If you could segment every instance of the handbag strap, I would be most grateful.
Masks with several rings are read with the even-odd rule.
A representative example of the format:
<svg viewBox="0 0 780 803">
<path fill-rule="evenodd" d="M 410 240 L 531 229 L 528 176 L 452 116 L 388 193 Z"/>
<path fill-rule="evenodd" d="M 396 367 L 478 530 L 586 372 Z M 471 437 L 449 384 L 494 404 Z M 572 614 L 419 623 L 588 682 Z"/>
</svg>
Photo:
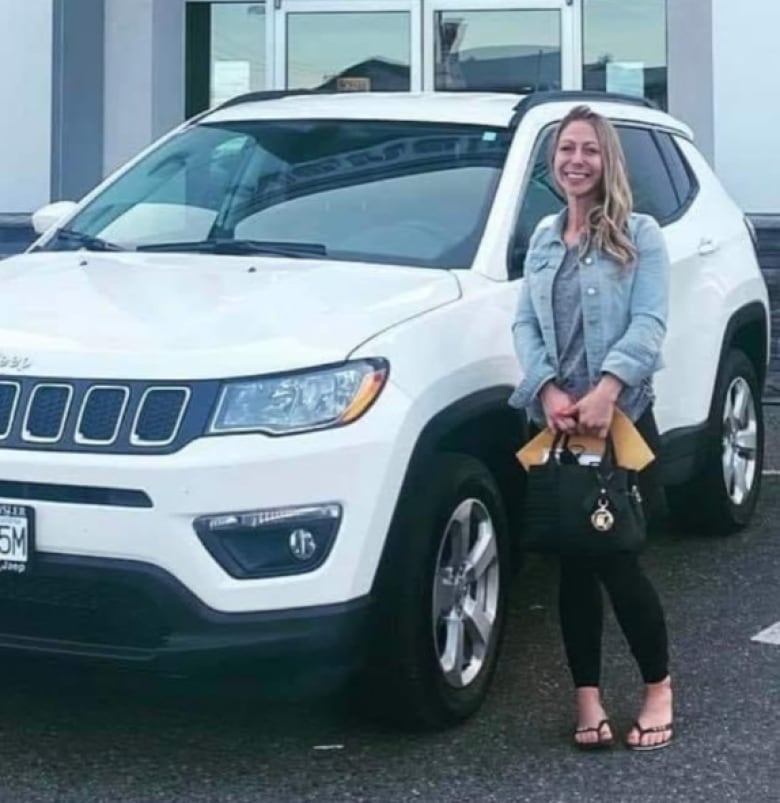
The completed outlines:
<svg viewBox="0 0 780 803">
<path fill-rule="evenodd" d="M 618 466 L 617 462 L 614 441 L 610 432 L 608 432 L 605 442 L 605 446 L 601 461 L 601 465 L 608 469 L 612 469 Z"/>
<path fill-rule="evenodd" d="M 560 458 L 558 455 L 558 451 L 564 452 L 569 451 L 569 441 L 570 435 L 561 431 L 555 432 L 555 434 L 549 450 L 548 458 L 547 462 L 550 464 L 560 464 Z"/>
</svg>

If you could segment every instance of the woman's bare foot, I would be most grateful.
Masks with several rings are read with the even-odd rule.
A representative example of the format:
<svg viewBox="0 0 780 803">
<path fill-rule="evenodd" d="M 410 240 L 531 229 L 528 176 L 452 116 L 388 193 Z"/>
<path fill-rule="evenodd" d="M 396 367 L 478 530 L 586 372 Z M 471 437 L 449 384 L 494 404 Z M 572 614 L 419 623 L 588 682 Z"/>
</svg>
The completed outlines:
<svg viewBox="0 0 780 803">
<path fill-rule="evenodd" d="M 671 680 L 669 676 L 660 682 L 645 685 L 644 701 L 637 722 L 630 730 L 625 741 L 629 747 L 641 749 L 651 749 L 663 746 L 671 741 L 673 734 L 672 726 L 673 720 L 673 698 Z"/>
<path fill-rule="evenodd" d="M 581 687 L 576 689 L 577 715 L 577 725 L 574 736 L 575 745 L 584 746 L 607 745 L 613 743 L 613 735 L 601 700 L 599 687 Z"/>
</svg>

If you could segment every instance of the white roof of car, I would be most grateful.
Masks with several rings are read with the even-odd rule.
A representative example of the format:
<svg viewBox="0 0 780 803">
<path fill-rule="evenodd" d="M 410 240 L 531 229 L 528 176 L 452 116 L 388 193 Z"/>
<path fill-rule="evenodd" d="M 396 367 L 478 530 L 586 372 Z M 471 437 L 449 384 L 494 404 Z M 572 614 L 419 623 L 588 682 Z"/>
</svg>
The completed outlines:
<svg viewBox="0 0 780 803">
<path fill-rule="evenodd" d="M 251 99 L 214 110 L 201 118 L 203 122 L 217 122 L 268 119 L 351 119 L 400 120 L 416 122 L 444 122 L 507 127 L 515 114 L 515 107 L 526 96 L 517 94 L 454 92 L 424 92 L 420 93 L 398 92 L 347 92 L 330 94 L 296 94 L 271 99 L 255 100 Z M 558 119 L 565 110 L 579 103 L 586 103 L 608 117 L 633 120 L 673 129 L 688 137 L 693 135 L 688 127 L 664 112 L 640 105 L 605 99 L 595 100 L 591 93 L 581 98 L 550 99 L 533 107 L 528 113 L 541 118 L 540 122 Z"/>
</svg>

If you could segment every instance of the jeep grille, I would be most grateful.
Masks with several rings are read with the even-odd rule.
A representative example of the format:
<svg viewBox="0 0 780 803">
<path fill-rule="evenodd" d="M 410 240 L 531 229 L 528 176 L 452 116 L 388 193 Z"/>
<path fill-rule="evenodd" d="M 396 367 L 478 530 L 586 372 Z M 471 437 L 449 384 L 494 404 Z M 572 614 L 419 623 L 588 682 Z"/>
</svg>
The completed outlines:
<svg viewBox="0 0 780 803">
<path fill-rule="evenodd" d="M 179 384 L 77 380 L 50 380 L 25 377 L 20 379 L 0 378 L 0 448 L 52 449 L 67 451 L 108 451 L 118 453 L 173 451 L 204 432 L 207 417 L 215 399 L 218 382 Z"/>
</svg>

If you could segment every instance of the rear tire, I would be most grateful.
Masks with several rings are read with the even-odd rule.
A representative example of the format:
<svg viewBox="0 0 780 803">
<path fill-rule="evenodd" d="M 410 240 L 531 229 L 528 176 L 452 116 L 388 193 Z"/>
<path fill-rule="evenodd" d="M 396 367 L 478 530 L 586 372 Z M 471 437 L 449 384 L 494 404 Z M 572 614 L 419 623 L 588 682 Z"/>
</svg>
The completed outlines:
<svg viewBox="0 0 780 803">
<path fill-rule="evenodd" d="M 682 526 L 705 534 L 724 535 L 740 530 L 748 524 L 756 507 L 762 480 L 764 442 L 764 425 L 759 385 L 754 366 L 744 352 L 733 348 L 727 355 L 717 378 L 703 462 L 699 473 L 689 481 L 681 485 L 667 487 L 666 492 L 670 513 Z"/>
<path fill-rule="evenodd" d="M 507 521 L 498 487 L 484 463 L 464 454 L 435 454 L 409 482 L 401 498 L 376 581 L 377 620 L 372 635 L 371 665 L 367 676 L 370 706 L 385 720 L 408 729 L 438 729 L 457 724 L 475 713 L 485 698 L 494 673 L 504 629 L 510 562 Z"/>
</svg>

